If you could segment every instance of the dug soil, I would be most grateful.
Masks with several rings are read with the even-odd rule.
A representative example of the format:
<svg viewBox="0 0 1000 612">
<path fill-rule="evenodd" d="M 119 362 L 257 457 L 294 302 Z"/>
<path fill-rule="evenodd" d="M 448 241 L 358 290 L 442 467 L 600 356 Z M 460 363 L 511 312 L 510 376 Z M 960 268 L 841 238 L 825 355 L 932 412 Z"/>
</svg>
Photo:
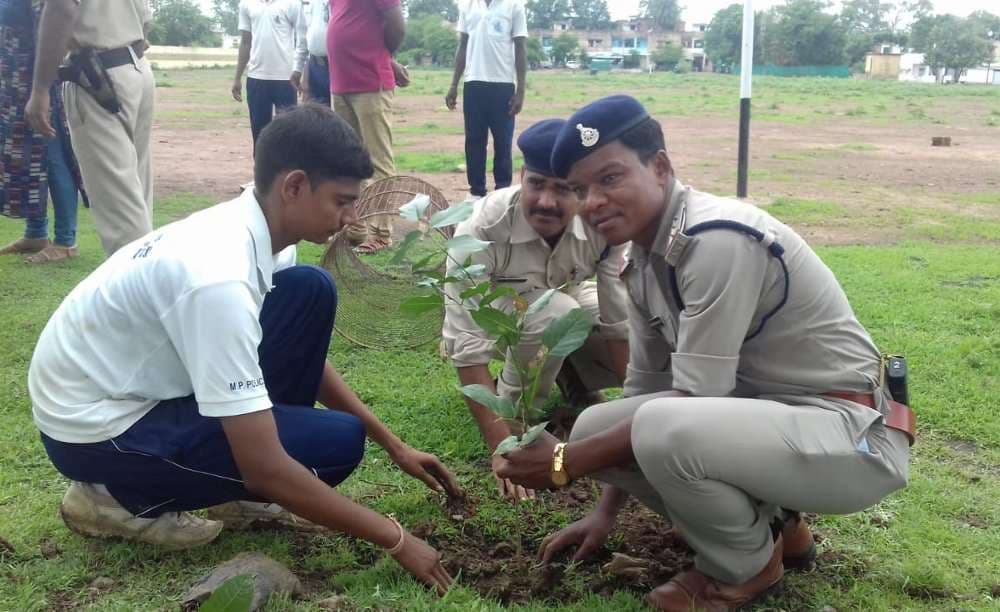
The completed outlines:
<svg viewBox="0 0 1000 612">
<path fill-rule="evenodd" d="M 552 600 L 565 603 L 579 598 L 586 594 L 609 595 L 615 591 L 626 590 L 642 595 L 691 564 L 691 551 L 685 544 L 674 539 L 669 526 L 660 516 L 631 500 L 619 515 L 616 527 L 607 546 L 589 559 L 571 566 L 571 558 L 575 548 L 565 551 L 550 564 L 541 565 L 537 557 L 541 540 L 529 534 L 508 540 L 492 540 L 468 523 L 458 533 L 438 537 L 435 524 L 418 525 L 413 531 L 415 535 L 424 538 L 441 552 L 446 568 L 464 585 L 475 589 L 485 597 L 507 604 Z M 592 483 L 583 479 L 564 489 L 545 493 L 547 512 L 564 512 L 575 520 L 590 511 L 596 500 Z M 462 503 L 450 503 L 448 511 L 451 520 L 466 520 L 476 515 L 475 499 Z M 619 570 L 608 570 L 603 567 L 612 560 L 613 553 L 624 554 L 638 562 L 635 567 Z M 573 588 L 582 583 L 587 589 Z"/>
</svg>

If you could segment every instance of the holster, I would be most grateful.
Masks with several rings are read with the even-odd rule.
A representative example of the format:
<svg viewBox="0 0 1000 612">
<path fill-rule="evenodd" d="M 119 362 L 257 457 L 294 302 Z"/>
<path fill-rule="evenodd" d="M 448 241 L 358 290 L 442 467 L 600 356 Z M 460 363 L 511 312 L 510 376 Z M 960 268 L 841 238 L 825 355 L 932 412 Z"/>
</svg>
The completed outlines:
<svg viewBox="0 0 1000 612">
<path fill-rule="evenodd" d="M 121 110 L 121 105 L 113 84 L 108 74 L 107 69 L 96 51 L 89 48 L 84 48 L 71 54 L 67 64 L 59 68 L 59 78 L 63 81 L 75 83 L 97 101 L 99 105 L 111 113 L 116 114 Z"/>
</svg>

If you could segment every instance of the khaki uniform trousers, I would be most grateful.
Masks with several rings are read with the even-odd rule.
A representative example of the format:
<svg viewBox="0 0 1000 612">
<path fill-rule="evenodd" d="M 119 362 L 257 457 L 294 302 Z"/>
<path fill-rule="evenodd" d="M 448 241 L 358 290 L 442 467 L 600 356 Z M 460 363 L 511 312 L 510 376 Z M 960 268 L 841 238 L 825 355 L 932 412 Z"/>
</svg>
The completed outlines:
<svg viewBox="0 0 1000 612">
<path fill-rule="evenodd" d="M 525 365 L 534 358 L 542 347 L 542 334 L 550 323 L 575 308 L 583 308 L 591 314 L 595 322 L 599 320 L 598 292 L 596 282 L 589 281 L 578 284 L 567 293 L 557 291 L 545 308 L 527 319 L 519 347 L 508 351 L 503 369 L 498 379 L 497 390 L 499 395 L 509 397 L 515 401 L 520 397 L 522 387 L 514 359 Z M 608 358 L 606 340 L 597 333 L 591 333 L 586 343 L 568 357 L 587 389 L 593 391 L 621 385 Z M 563 358 L 550 357 L 543 365 L 539 378 L 536 399 L 536 407 L 540 407 L 544 402 L 564 362 Z M 521 295 L 530 304 L 541 297 L 545 290 L 537 290 Z M 505 298 L 494 303 L 497 307 L 506 311 L 510 311 L 511 301 Z"/>
<path fill-rule="evenodd" d="M 808 402 L 815 405 L 791 405 L 773 400 L 736 398 L 665 397 L 663 393 L 631 397 L 593 406 L 582 412 L 571 433 L 571 440 L 580 440 L 610 428 L 625 419 L 632 418 L 631 438 L 636 467 L 601 471 L 593 477 L 625 490 L 676 526 L 696 553 L 695 564 L 700 571 L 723 582 L 740 585 L 759 573 L 771 557 L 773 546 L 769 524 L 782 508 L 805 512 L 846 514 L 870 507 L 890 493 L 905 486 L 908 475 L 909 443 L 902 432 L 884 427 L 880 419 L 861 432 L 852 423 L 863 422 L 868 407 L 828 398 L 779 396 L 786 401 Z"/>
<path fill-rule="evenodd" d="M 152 231 L 153 180 L 150 145 L 154 103 L 154 77 L 148 61 L 141 57 L 136 65 L 129 64 L 109 69 L 108 74 L 121 103 L 120 113 L 112 114 L 98 104 L 94 98 L 75 83 L 65 83 L 63 91 L 73 150 L 78 160 L 84 185 L 91 202 L 91 213 L 103 247 L 107 255 Z"/>
<path fill-rule="evenodd" d="M 369 152 L 374 166 L 373 181 L 395 175 L 390 117 L 394 92 L 390 90 L 333 95 L 333 110 L 350 125 L 358 135 Z M 373 216 L 367 219 L 367 228 L 361 224 L 349 226 L 346 236 L 353 241 L 362 241 L 369 235 L 391 240 L 393 214 Z"/>
</svg>

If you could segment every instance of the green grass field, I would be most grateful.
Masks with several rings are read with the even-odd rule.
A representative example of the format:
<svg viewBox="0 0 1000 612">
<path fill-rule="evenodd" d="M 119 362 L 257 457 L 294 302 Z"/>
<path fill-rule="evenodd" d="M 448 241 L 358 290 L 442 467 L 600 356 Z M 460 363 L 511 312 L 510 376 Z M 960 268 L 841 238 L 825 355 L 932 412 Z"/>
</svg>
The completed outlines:
<svg viewBox="0 0 1000 612">
<path fill-rule="evenodd" d="M 898 206 L 883 214 L 904 219 L 898 239 L 851 246 L 821 246 L 816 249 L 840 279 L 858 315 L 882 349 L 906 354 L 912 367 L 910 393 L 920 420 L 920 441 L 914 449 L 910 487 L 864 513 L 842 517 L 821 516 L 814 526 L 822 537 L 817 571 L 788 577 L 784 592 L 759 605 L 758 610 L 1000 610 L 1000 190 L 996 168 L 990 182 L 960 185 L 917 206 Z M 337 535 L 294 535 L 281 531 L 225 532 L 212 546 L 174 554 L 143 545 L 85 540 L 66 531 L 56 509 L 67 484 L 48 462 L 31 419 L 25 374 L 37 336 L 62 297 L 104 259 L 88 213 L 80 211 L 80 258 L 44 267 L 28 267 L 13 257 L 0 258 L 0 390 L 0 610 L 176 610 L 186 589 L 210 568 L 242 551 L 260 551 L 288 565 L 307 584 L 304 599 L 271 598 L 266 610 L 319 610 L 318 600 L 343 593 L 358 610 L 499 610 L 498 596 L 476 591 L 474 576 L 459 575 L 458 586 L 442 599 L 432 595 L 372 547 Z M 485 450 L 456 390 L 453 370 L 438 357 L 434 346 L 400 353 L 358 349 L 336 335 L 329 356 L 352 386 L 404 441 L 439 454 L 456 473 L 478 507 L 460 522 L 442 500 L 399 472 L 380 449 L 371 445 L 362 468 L 345 483 L 342 491 L 384 512 L 393 512 L 408 526 L 435 524 L 435 538 L 470 538 L 488 547 L 506 541 L 533 551 L 544 535 L 581 515 L 585 507 L 567 510 L 543 494 L 537 503 L 513 506 L 498 500 L 484 468 Z M 769 129 L 812 120 L 823 112 L 859 133 L 831 154 L 819 146 L 815 157 L 877 154 L 880 146 L 864 132 L 894 122 L 911 122 L 915 112 L 945 121 L 954 116 L 981 126 L 1000 113 L 1000 87 L 915 87 L 892 83 L 764 78 L 758 80 L 758 118 Z M 732 80 L 688 75 L 602 75 L 594 80 L 575 74 L 533 74 L 535 99 L 544 101 L 544 114 L 568 113 L 585 100 L 618 90 L 636 94 L 656 116 L 728 116 L 735 112 L 727 97 Z M 227 71 L 203 70 L 158 75 L 168 101 L 157 125 L 177 127 L 245 118 L 245 107 L 227 106 Z M 566 571 L 559 597 L 544 592 L 514 610 L 644 610 L 640 590 L 598 595 L 592 581 L 600 572 L 592 565 Z M 798 229 L 856 228 L 844 200 L 813 195 L 767 201 L 773 214 Z M 415 150 L 401 149 L 398 160 L 432 175 L 463 161 L 461 150 L 432 152 L 435 137 L 457 137 L 452 122 L 419 120 L 402 131 Z M 437 112 L 450 73 L 422 70 L 407 93 L 429 114 Z M 160 193 L 156 205 L 156 222 L 165 223 L 215 202 L 206 194 Z M 795 176 L 793 191 L 815 182 L 813 156 L 780 160 Z M 19 221 L 0 220 L 0 245 L 16 238 L 23 227 Z M 323 251 L 307 245 L 300 250 L 300 262 L 318 262 Z M 628 553 L 629 541 L 613 537 L 613 549 Z M 862 184 L 859 191 L 876 197 L 878 185 Z M 112 579 L 111 586 L 91 587 L 98 576 Z M 694 158 L 687 174 L 700 172 Z"/>
</svg>

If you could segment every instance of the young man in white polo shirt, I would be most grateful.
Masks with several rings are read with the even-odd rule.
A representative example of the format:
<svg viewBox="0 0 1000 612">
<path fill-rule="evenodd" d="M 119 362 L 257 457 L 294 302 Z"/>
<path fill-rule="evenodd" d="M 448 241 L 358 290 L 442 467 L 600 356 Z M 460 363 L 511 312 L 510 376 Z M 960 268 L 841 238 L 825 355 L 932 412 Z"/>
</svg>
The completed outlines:
<svg viewBox="0 0 1000 612">
<path fill-rule="evenodd" d="M 61 513 L 69 529 L 90 536 L 122 537 L 179 549 L 205 543 L 217 537 L 222 523 L 197 517 L 185 511 L 224 504 L 229 518 L 294 521 L 297 517 L 383 545 L 411 574 L 443 591 L 451 582 L 435 549 L 408 533 L 395 521 L 352 502 L 332 489 L 362 461 L 365 434 L 381 445 L 400 468 L 435 490 L 462 495 L 455 479 L 435 456 L 407 447 L 368 410 L 326 360 L 337 302 L 334 282 L 322 268 L 294 265 L 298 240 L 322 244 L 345 224 L 357 220 L 354 205 L 362 181 L 373 174 L 371 159 L 350 127 L 329 109 L 309 103 L 279 115 L 261 134 L 255 159 L 255 189 L 247 189 L 238 199 L 201 211 L 126 245 L 77 286 L 57 309 L 40 336 L 28 373 L 35 422 L 54 467 L 73 481 L 61 504 Z M 314 409 L 316 399 L 331 410 Z"/>
<path fill-rule="evenodd" d="M 297 101 L 296 87 L 292 83 L 293 72 L 297 69 L 301 73 L 301 66 L 297 66 L 295 35 L 299 27 L 302 0 L 240 0 L 238 12 L 238 28 L 241 34 L 237 68 L 232 93 L 235 100 L 242 101 L 242 74 L 247 71 L 247 101 L 254 144 L 261 131 L 272 119 L 274 112 L 295 105 Z"/>
<path fill-rule="evenodd" d="M 303 98 L 328 106 L 331 104 L 331 95 L 327 41 L 327 32 L 330 19 L 330 9 L 329 0 L 312 0 L 303 6 L 297 36 L 296 64 L 291 79 L 293 85 L 303 94 Z"/>
<path fill-rule="evenodd" d="M 508 187 L 512 181 L 512 147 L 515 117 L 523 107 L 527 66 L 525 50 L 527 31 L 525 10 L 521 0 L 466 0 L 461 6 L 456 28 L 460 35 L 460 43 L 456 55 L 452 84 L 445 98 L 447 108 L 454 109 L 457 103 L 458 85 L 464 73 L 463 106 L 467 176 L 470 188 L 470 195 L 477 198 L 486 195 L 486 167 L 488 132 L 492 133 L 494 146 L 493 175 L 496 189 Z"/>
</svg>

